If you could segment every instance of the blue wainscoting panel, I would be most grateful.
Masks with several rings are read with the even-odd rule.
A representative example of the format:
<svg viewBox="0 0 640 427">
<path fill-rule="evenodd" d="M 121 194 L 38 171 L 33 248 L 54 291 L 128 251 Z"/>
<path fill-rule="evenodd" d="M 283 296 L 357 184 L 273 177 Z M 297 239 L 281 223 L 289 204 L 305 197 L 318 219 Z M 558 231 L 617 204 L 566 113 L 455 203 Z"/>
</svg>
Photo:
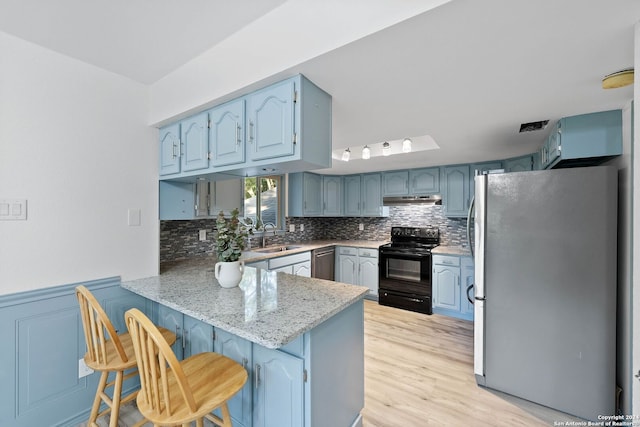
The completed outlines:
<svg viewBox="0 0 640 427">
<path fill-rule="evenodd" d="M 82 378 L 78 378 L 78 362 L 84 355 L 86 348 L 75 288 L 80 282 L 27 292 L 0 296 L 0 340 L 3 344 L 0 349 L 0 426 L 25 427 L 41 426 L 76 427 L 79 423 L 86 422 L 95 393 L 99 377 L 97 372 Z M 137 307 L 151 318 L 156 319 L 157 305 L 120 287 L 120 278 L 111 278 L 82 282 L 97 298 L 118 331 L 125 332 L 124 312 L 130 308 Z M 131 390 L 139 386 L 138 379 L 125 381 L 124 390 Z"/>
</svg>

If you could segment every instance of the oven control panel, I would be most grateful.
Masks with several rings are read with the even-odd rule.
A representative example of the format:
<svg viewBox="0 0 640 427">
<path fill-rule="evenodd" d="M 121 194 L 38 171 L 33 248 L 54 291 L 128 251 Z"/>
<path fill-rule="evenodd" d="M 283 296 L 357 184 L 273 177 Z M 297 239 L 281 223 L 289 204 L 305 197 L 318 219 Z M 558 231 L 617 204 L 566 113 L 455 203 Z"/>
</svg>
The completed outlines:
<svg viewBox="0 0 640 427">
<path fill-rule="evenodd" d="M 392 227 L 391 232 L 391 237 L 405 237 L 424 238 L 428 238 L 435 239 L 439 238 L 439 229 L 432 227 Z"/>
</svg>

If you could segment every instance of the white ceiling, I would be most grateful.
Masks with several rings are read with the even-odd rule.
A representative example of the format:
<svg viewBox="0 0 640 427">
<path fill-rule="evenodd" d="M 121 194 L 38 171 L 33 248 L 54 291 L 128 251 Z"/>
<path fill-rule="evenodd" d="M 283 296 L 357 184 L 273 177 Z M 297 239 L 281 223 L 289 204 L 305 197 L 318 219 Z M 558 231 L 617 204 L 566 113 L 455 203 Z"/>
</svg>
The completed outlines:
<svg viewBox="0 0 640 427">
<path fill-rule="evenodd" d="M 546 0 L 526 1 L 504 0 L 454 0 L 280 72 L 283 76 L 301 72 L 333 96 L 333 148 L 359 150 L 363 146 L 429 134 L 439 146 L 437 150 L 345 162 L 334 160 L 332 169 L 324 173 L 351 173 L 507 158 L 536 151 L 550 130 L 518 135 L 519 123 L 548 119 L 552 122 L 564 116 L 624 107 L 633 96 L 633 86 L 605 91 L 601 87 L 601 78 L 610 72 L 634 66 L 634 24 L 640 20 L 640 3 L 636 0 Z M 90 2 L 84 0 L 0 0 L 0 30 L 149 85 L 284 4 L 287 0 L 246 0 L 230 2 L 207 0 L 162 1 L 154 0 Z M 415 0 L 406 0 L 401 4 L 419 9 Z"/>
</svg>

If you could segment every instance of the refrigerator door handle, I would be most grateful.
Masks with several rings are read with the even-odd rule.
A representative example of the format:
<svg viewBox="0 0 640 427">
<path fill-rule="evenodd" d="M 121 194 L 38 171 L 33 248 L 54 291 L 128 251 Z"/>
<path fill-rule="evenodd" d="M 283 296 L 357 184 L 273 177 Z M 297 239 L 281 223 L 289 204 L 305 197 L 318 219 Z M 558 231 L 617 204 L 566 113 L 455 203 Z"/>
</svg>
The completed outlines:
<svg viewBox="0 0 640 427">
<path fill-rule="evenodd" d="M 473 300 L 469 293 L 474 287 L 474 285 L 472 284 L 468 286 L 466 290 L 467 300 L 468 298 L 469 303 L 474 304 L 474 298 Z"/>
<path fill-rule="evenodd" d="M 487 182 L 489 175 L 480 175 L 475 177 L 475 212 L 474 219 L 475 271 L 474 278 L 475 290 L 474 317 L 474 372 L 478 385 L 485 385 L 485 362 L 484 358 L 485 354 L 485 335 L 484 331 L 485 313 L 485 251 L 486 214 Z"/>
</svg>

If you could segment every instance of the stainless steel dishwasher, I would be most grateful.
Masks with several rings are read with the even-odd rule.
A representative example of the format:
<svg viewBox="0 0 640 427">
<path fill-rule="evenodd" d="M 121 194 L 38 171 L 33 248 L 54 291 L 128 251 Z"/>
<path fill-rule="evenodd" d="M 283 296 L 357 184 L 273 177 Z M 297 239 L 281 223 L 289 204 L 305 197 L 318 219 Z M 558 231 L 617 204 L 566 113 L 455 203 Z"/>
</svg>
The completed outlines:
<svg viewBox="0 0 640 427">
<path fill-rule="evenodd" d="M 317 278 L 335 281 L 335 247 L 331 246 L 331 247 L 320 248 L 312 251 L 312 258 L 311 273 L 313 278 Z"/>
</svg>

